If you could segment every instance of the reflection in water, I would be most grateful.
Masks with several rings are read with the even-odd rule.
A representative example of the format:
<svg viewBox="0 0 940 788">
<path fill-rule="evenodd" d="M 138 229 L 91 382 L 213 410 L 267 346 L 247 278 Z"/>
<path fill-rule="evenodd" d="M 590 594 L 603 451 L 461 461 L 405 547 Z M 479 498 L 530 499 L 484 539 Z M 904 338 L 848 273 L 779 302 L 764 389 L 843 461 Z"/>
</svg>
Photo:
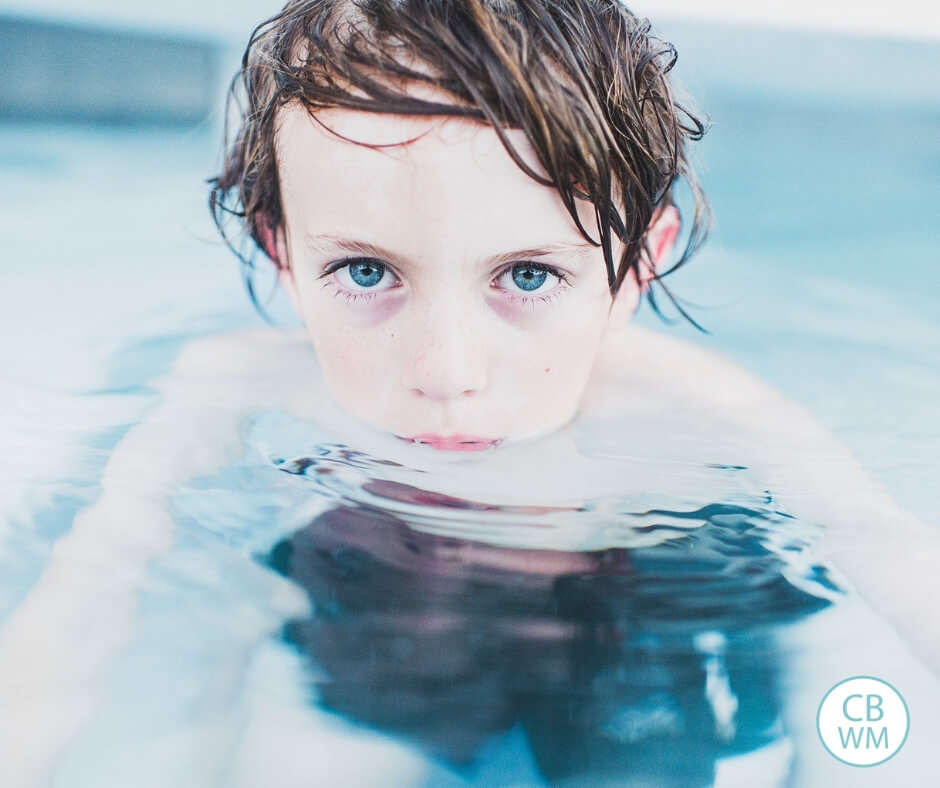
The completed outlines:
<svg viewBox="0 0 940 788">
<path fill-rule="evenodd" d="M 692 511 L 651 511 L 638 515 L 646 546 L 609 548 L 587 552 L 509 548 L 412 527 L 393 502 L 422 502 L 429 512 L 469 511 L 481 520 L 500 516 L 499 508 L 437 495 L 389 480 L 372 480 L 368 505 L 346 498 L 274 547 L 265 562 L 306 589 L 314 606 L 311 618 L 289 622 L 283 636 L 308 658 L 315 697 L 322 707 L 411 742 L 470 777 L 479 765 L 479 751 L 487 741 L 517 725 L 524 729 L 535 763 L 546 781 L 584 778 L 603 783 L 686 786 L 711 784 L 717 758 L 752 751 L 785 738 L 776 683 L 782 652 L 774 637 L 782 625 L 823 608 L 839 593 L 821 568 L 803 560 L 808 527 L 755 501 L 755 505 L 715 504 Z M 372 505 L 377 496 L 389 500 L 389 508 Z M 309 467 L 295 465 L 292 472 L 310 474 Z"/>
</svg>

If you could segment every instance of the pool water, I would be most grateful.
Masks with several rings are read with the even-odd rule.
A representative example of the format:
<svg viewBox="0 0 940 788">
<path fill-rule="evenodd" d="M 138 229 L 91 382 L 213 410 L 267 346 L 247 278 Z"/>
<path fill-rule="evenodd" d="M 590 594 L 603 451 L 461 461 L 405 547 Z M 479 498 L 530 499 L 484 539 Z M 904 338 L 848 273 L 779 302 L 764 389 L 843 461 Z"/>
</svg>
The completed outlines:
<svg viewBox="0 0 940 788">
<path fill-rule="evenodd" d="M 694 436 L 611 454 L 618 432 L 588 431 L 578 436 L 577 476 L 625 479 L 622 491 L 591 489 L 550 502 L 441 493 L 434 474 L 370 457 L 284 412 L 259 411 L 246 423 L 238 457 L 222 470 L 172 486 L 169 520 L 131 512 L 76 551 L 63 576 L 48 577 L 81 512 L 101 495 L 101 474 L 117 441 L 159 403 L 153 380 L 168 371 L 186 340 L 262 324 L 247 303 L 234 261 L 213 235 L 203 187 L 217 157 L 215 127 L 190 131 L 0 126 L 0 227 L 6 270 L 2 299 L 0 554 L 0 750 L 4 784 L 61 786 L 456 785 L 929 785 L 940 773 L 935 760 L 937 682 L 887 623 L 870 612 L 837 569 L 814 557 L 826 525 L 795 519 L 725 445 L 704 462 Z M 671 281 L 712 333 L 704 337 L 681 325 L 663 329 L 721 351 L 801 402 L 857 453 L 865 468 L 904 506 L 939 528 L 940 340 L 932 265 L 940 248 L 937 196 L 940 183 L 940 107 L 919 102 L 876 104 L 784 95 L 755 96 L 709 86 L 705 99 L 715 124 L 703 147 L 705 181 L 719 220 L 712 243 Z M 875 769 L 853 770 L 824 753 L 815 732 L 815 709 L 828 687 L 858 672 L 859 657 L 902 689 L 912 709 L 912 733 L 898 757 Z M 292 325 L 287 305 L 276 296 L 270 311 Z M 139 473 L 160 476 L 141 456 Z"/>
</svg>

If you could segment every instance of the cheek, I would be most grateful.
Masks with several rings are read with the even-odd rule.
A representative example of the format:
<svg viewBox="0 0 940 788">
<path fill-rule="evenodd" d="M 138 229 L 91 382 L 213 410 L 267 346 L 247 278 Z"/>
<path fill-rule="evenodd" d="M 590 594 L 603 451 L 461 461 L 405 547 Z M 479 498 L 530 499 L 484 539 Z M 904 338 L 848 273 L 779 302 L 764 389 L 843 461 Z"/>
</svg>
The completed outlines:
<svg viewBox="0 0 940 788">
<path fill-rule="evenodd" d="M 570 335 L 559 337 L 541 355 L 537 364 L 533 366 L 530 378 L 559 391 L 580 389 L 586 381 L 594 362 L 596 340 L 594 335 L 587 336 L 583 335 L 574 336 Z"/>
<path fill-rule="evenodd" d="M 327 383 L 338 400 L 352 402 L 375 393 L 377 382 L 385 379 L 390 372 L 388 365 L 393 356 L 394 337 L 388 332 L 372 327 L 346 325 L 330 319 L 328 315 L 321 315 L 321 319 L 308 320 L 307 328 Z"/>
<path fill-rule="evenodd" d="M 589 367 L 604 335 L 606 326 L 606 306 L 600 301 L 591 300 L 572 304 L 567 308 L 554 309 L 536 326 L 531 326 L 525 330 L 535 354 L 532 360 L 542 375 L 566 375 Z"/>
<path fill-rule="evenodd" d="M 300 291 L 304 321 L 328 385 L 339 400 L 357 399 L 375 390 L 375 383 L 387 379 L 394 356 L 395 333 L 393 317 L 403 308 L 406 298 L 387 295 L 364 303 L 347 303 L 339 296 L 315 283 L 306 282 L 304 288 Z"/>
<path fill-rule="evenodd" d="M 566 411 L 576 405 L 588 382 L 605 335 L 606 319 L 603 304 L 592 310 L 560 310 L 536 330 L 525 331 L 525 340 L 506 344 L 507 348 L 513 348 L 514 352 L 507 353 L 504 366 L 510 373 L 518 388 L 517 393 L 530 403 L 529 407 L 540 412 L 556 409 Z"/>
</svg>

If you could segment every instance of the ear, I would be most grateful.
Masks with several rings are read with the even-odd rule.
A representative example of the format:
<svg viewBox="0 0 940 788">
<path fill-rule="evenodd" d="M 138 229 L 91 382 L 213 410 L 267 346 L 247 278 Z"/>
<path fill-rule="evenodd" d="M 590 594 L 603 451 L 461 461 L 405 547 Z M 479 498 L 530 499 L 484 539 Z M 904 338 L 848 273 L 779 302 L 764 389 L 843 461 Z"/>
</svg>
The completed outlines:
<svg viewBox="0 0 940 788">
<path fill-rule="evenodd" d="M 284 225 L 283 222 L 272 230 L 266 223 L 258 230 L 262 248 L 278 269 L 278 281 L 289 297 L 298 315 L 303 316 L 295 279 L 290 264 L 290 258 Z"/>
<path fill-rule="evenodd" d="M 660 271 L 671 253 L 681 228 L 680 216 L 676 207 L 670 204 L 657 209 L 650 224 L 646 237 L 649 255 L 644 251 L 640 257 L 637 273 L 626 278 L 611 307 L 611 325 L 622 325 L 635 313 L 642 295 L 647 289 L 655 273 Z"/>
<path fill-rule="evenodd" d="M 659 209 L 655 214 L 648 233 L 648 247 L 652 255 L 652 260 L 646 262 L 650 264 L 644 267 L 648 275 L 641 282 L 644 290 L 648 287 L 652 272 L 658 272 L 662 270 L 665 262 L 671 253 L 681 228 L 681 222 L 677 208 L 670 204 Z"/>
<path fill-rule="evenodd" d="M 295 277 L 292 269 L 285 229 L 283 223 L 274 231 L 274 239 L 277 256 L 276 261 L 278 268 L 278 282 L 287 294 L 298 316 L 303 320 L 304 315 Z"/>
</svg>

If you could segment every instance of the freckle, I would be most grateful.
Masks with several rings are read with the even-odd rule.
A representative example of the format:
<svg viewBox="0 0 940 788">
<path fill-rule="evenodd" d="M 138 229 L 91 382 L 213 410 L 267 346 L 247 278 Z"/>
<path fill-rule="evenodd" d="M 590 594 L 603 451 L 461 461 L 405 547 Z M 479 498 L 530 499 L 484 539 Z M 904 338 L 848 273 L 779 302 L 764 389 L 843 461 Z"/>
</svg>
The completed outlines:
<svg viewBox="0 0 940 788">
<path fill-rule="evenodd" d="M 545 371 L 545 373 L 549 373 L 550 372 L 550 368 L 546 368 Z"/>
</svg>

